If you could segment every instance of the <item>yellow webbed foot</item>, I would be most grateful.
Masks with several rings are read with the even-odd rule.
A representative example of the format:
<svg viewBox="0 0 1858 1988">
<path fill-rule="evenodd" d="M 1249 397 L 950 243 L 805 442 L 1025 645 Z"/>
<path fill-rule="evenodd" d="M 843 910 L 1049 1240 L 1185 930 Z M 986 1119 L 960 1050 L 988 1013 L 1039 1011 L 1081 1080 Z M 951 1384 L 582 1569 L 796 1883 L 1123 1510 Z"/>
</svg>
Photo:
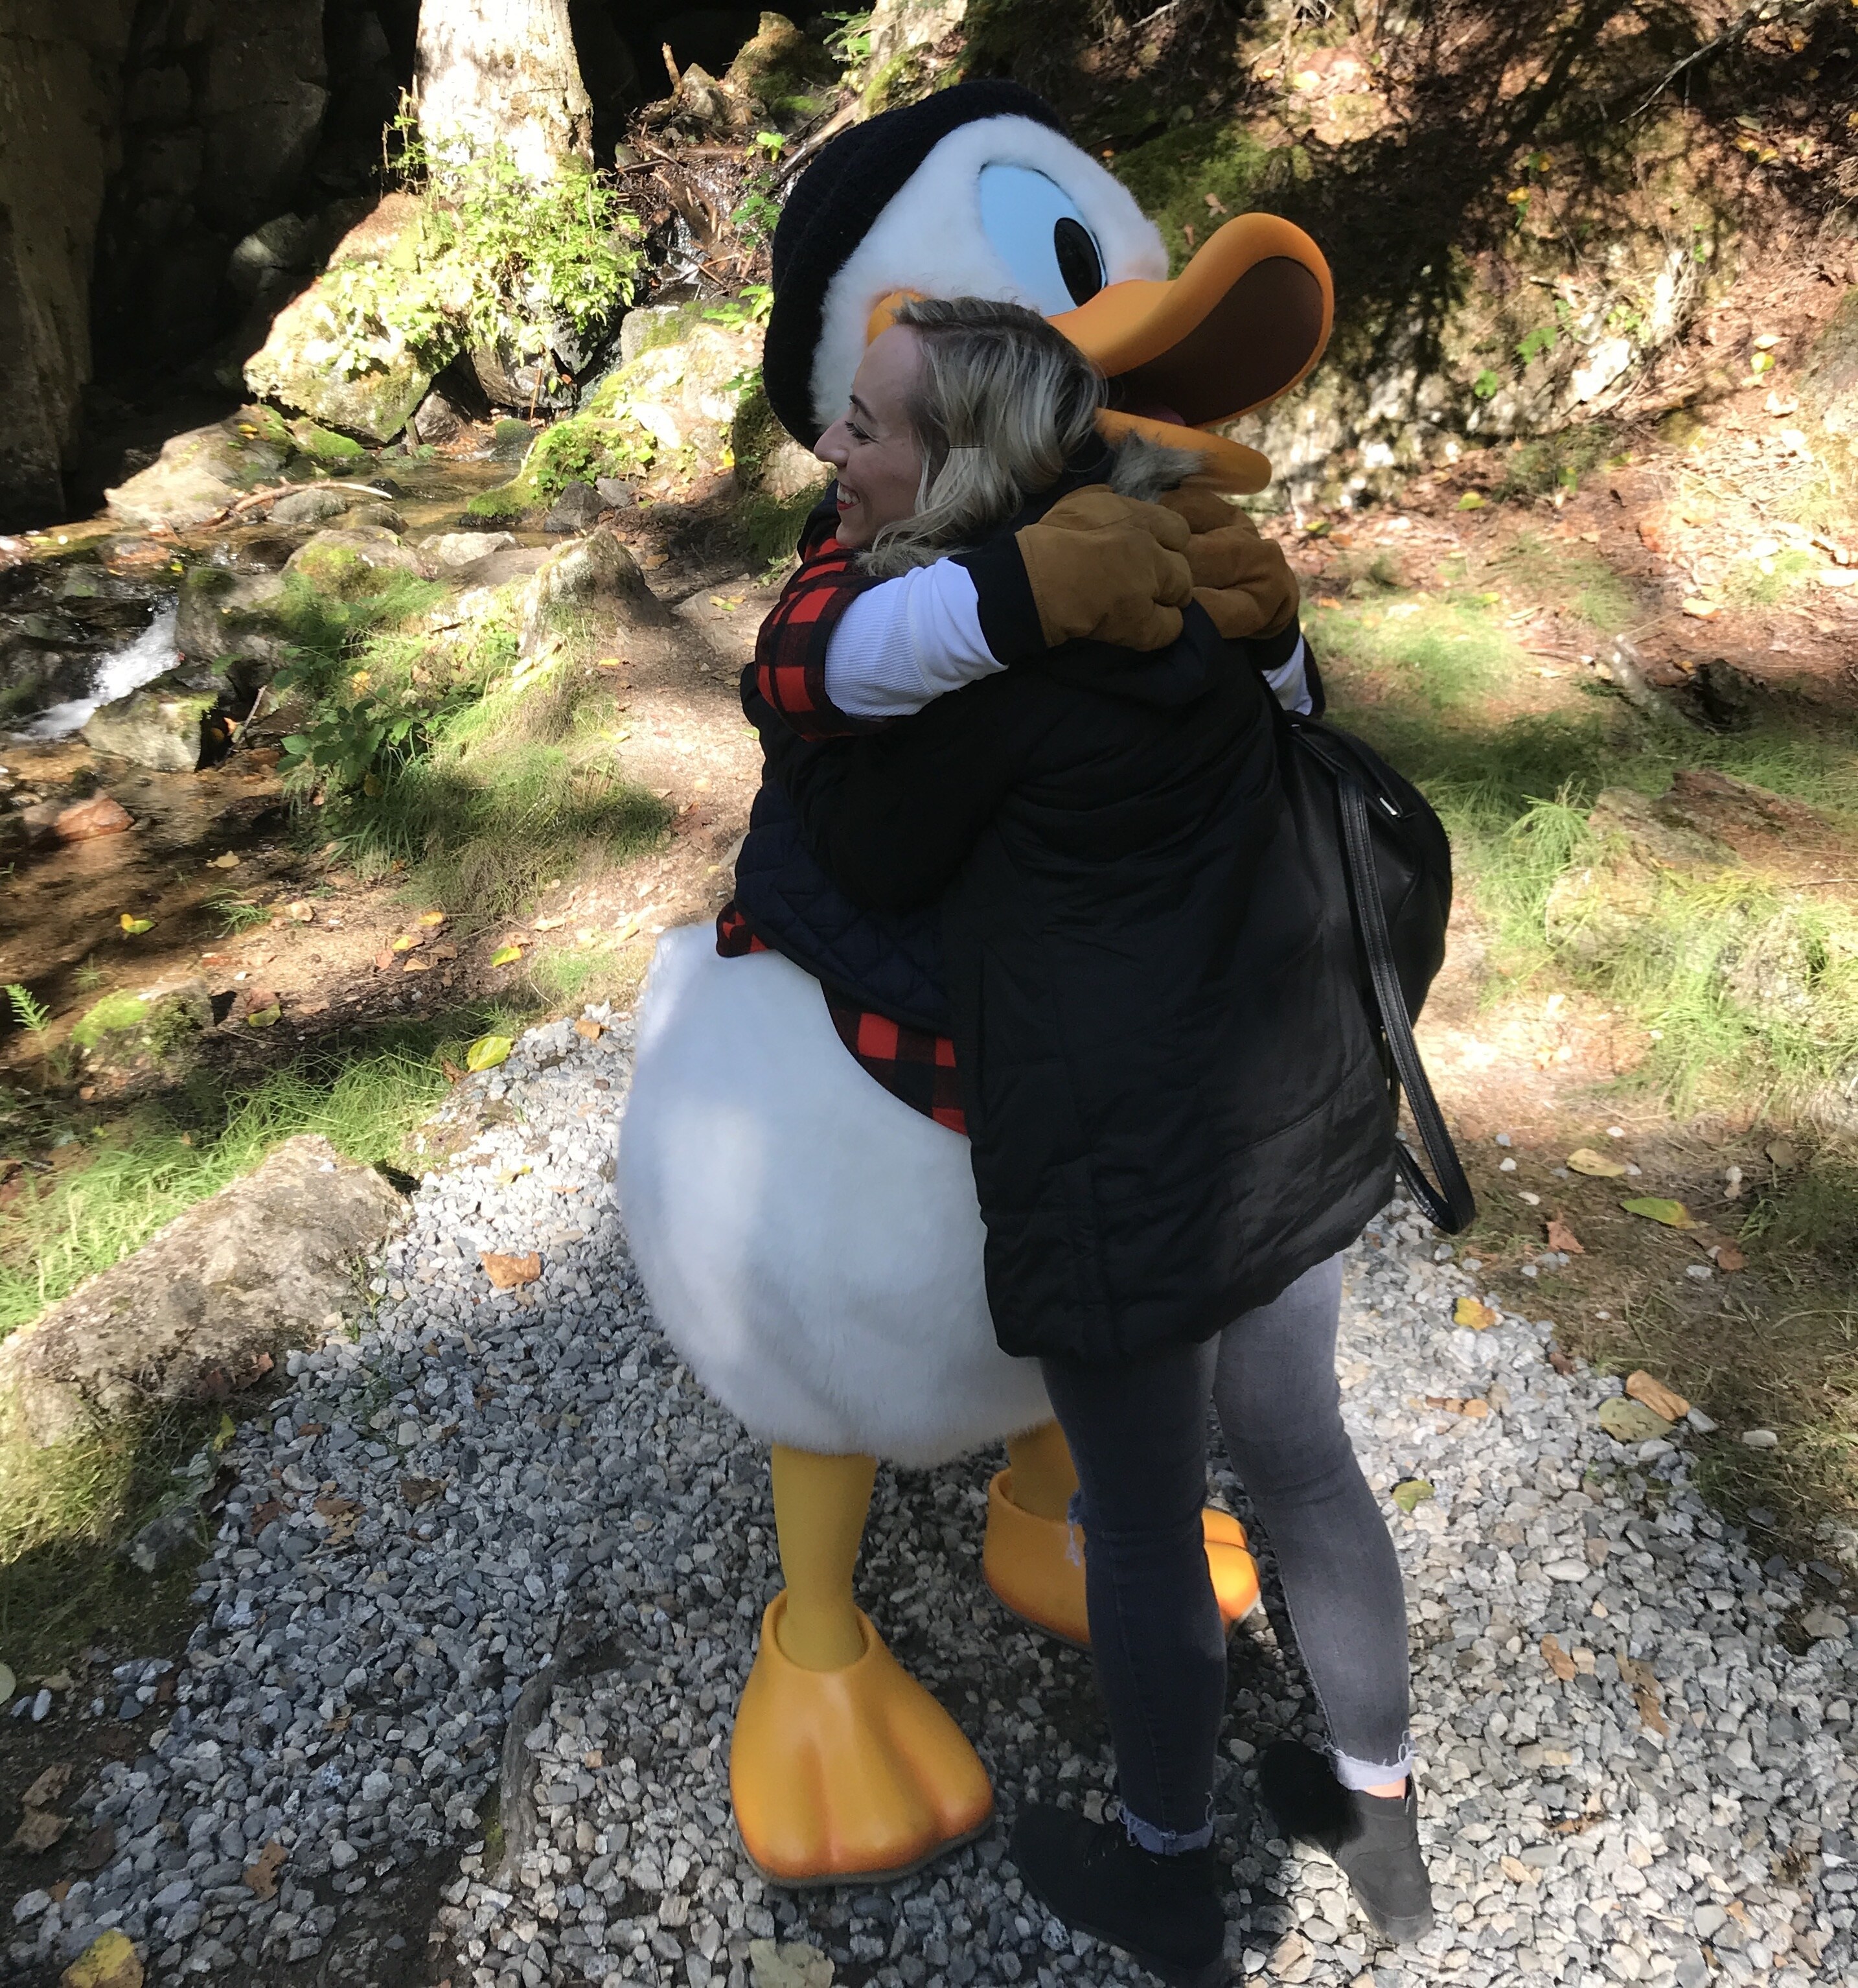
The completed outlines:
<svg viewBox="0 0 1858 1988">
<path fill-rule="evenodd" d="M 998 1472 L 990 1483 L 983 1566 L 988 1587 L 1010 1611 L 1030 1625 L 1083 1648 L 1089 1641 L 1085 1594 L 1084 1542 L 1081 1531 L 1062 1520 L 1039 1518 L 1012 1502 L 1011 1472 Z M 1259 1599 L 1257 1570 L 1241 1523 L 1225 1512 L 1208 1506 L 1202 1514 L 1208 1563 L 1223 1621 L 1228 1628 L 1250 1611 Z"/>
<path fill-rule="evenodd" d="M 860 1658 L 838 1670 L 806 1669 L 782 1652 L 778 1635 L 787 1598 L 783 1592 L 765 1611 L 759 1648 L 737 1712 L 730 1761 L 731 1795 L 743 1844 L 755 1867 L 771 1882 L 795 1886 L 899 1878 L 975 1837 L 991 1820 L 994 1798 L 985 1769 L 951 1716 L 893 1658 L 867 1617 L 858 1616 L 866 1646 Z"/>
</svg>

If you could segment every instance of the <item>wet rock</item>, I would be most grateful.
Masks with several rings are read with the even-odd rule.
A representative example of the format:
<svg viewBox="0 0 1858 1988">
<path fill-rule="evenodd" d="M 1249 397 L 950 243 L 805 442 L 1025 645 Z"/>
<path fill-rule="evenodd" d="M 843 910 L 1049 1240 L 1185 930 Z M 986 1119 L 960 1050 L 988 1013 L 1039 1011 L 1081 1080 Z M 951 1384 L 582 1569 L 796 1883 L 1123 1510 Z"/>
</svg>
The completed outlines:
<svg viewBox="0 0 1858 1988">
<path fill-rule="evenodd" d="M 520 356 L 506 347 L 482 346 L 472 347 L 466 356 L 477 387 L 492 406 L 548 414 L 572 408 L 577 397 L 572 369 L 552 351 L 538 357 Z"/>
<path fill-rule="evenodd" d="M 605 505 L 598 492 L 589 483 L 576 479 L 566 484 L 544 518 L 544 529 L 552 532 L 584 532 L 596 522 Z"/>
<path fill-rule="evenodd" d="M 60 810 L 52 824 L 57 839 L 73 843 L 126 832 L 134 825 L 127 811 L 107 794 L 100 794 Z"/>
<path fill-rule="evenodd" d="M 247 491 L 275 478 L 294 449 L 290 437 L 274 410 L 248 407 L 224 421 L 170 438 L 154 463 L 105 493 L 110 515 L 138 529 L 183 529 L 215 516 Z"/>
<path fill-rule="evenodd" d="M 189 663 L 168 671 L 127 695 L 100 707 L 83 726 L 82 736 L 95 751 L 159 771 L 190 772 L 198 769 L 208 750 L 207 722 L 228 692 L 228 681 L 210 668 Z"/>
<path fill-rule="evenodd" d="M 414 415 L 410 425 L 416 441 L 430 446 L 440 446 L 457 440 L 469 426 L 469 416 L 440 388 L 435 387 L 429 392 Z"/>
<path fill-rule="evenodd" d="M 337 244 L 326 273 L 277 314 L 264 346 L 246 363 L 244 377 L 251 390 L 349 434 L 384 443 L 399 434 L 429 390 L 432 377 L 400 340 L 390 332 L 362 343 L 356 372 L 347 373 L 338 355 L 355 350 L 335 303 L 336 292 L 353 272 L 373 269 L 414 249 L 422 225 L 422 208 L 415 196 L 388 194 Z"/>
<path fill-rule="evenodd" d="M 513 535 L 506 531 L 460 532 L 434 534 L 421 541 L 418 551 L 424 558 L 441 567 L 453 569 L 469 566 L 485 556 L 517 544 Z"/>
<path fill-rule="evenodd" d="M 292 492 L 279 499 L 272 509 L 271 517 L 273 523 L 295 526 L 313 526 L 342 515 L 353 501 L 351 493 L 312 486 Z"/>
<path fill-rule="evenodd" d="M 220 1398 L 253 1380 L 289 1348 L 319 1339 L 355 1306 L 354 1260 L 383 1241 L 401 1216 L 401 1198 L 377 1172 L 343 1159 L 323 1138 L 305 1135 L 285 1142 L 255 1172 L 184 1214 L 130 1258 L 103 1273 L 0 1346 L 0 1395 L 20 1433 L 41 1447 L 68 1440 L 159 1407 Z"/>
<path fill-rule="evenodd" d="M 237 672 L 242 689 L 255 677 L 261 678 L 286 661 L 291 641 L 283 617 L 285 591 L 281 575 L 276 572 L 242 573 L 213 566 L 191 568 L 183 582 L 177 609 L 175 636 L 177 647 L 189 662 L 241 660 L 250 666 Z"/>
<path fill-rule="evenodd" d="M 309 222 L 292 212 L 274 217 L 244 237 L 233 248 L 226 271 L 227 286 L 243 300 L 250 301 L 263 292 L 272 289 L 292 272 L 309 268 L 314 254 L 315 232 Z"/>
</svg>

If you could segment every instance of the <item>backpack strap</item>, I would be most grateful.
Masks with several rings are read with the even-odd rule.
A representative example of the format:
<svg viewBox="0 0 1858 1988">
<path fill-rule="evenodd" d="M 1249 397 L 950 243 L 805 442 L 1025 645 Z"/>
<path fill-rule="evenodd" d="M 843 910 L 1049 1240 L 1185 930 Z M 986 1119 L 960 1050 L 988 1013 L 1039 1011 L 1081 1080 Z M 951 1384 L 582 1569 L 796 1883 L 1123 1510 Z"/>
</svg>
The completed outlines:
<svg viewBox="0 0 1858 1988">
<path fill-rule="evenodd" d="M 1397 1087 L 1404 1087 L 1421 1142 L 1439 1179 L 1436 1187 L 1404 1140 L 1398 1141 L 1397 1164 L 1403 1179 L 1435 1226 L 1447 1234 L 1457 1234 L 1469 1226 L 1475 1214 L 1475 1199 L 1421 1062 L 1398 976 L 1378 883 L 1367 798 L 1359 780 L 1343 773 L 1336 783 L 1353 906 L 1386 1039 L 1397 1073 Z"/>
</svg>

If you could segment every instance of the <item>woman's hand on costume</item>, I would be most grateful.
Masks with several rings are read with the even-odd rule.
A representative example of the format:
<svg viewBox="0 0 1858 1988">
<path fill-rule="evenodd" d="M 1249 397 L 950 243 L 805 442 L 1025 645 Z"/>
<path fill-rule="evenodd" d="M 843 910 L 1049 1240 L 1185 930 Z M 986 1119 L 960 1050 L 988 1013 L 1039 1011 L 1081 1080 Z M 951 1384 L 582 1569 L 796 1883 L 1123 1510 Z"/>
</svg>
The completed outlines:
<svg viewBox="0 0 1858 1988">
<path fill-rule="evenodd" d="M 975 583 L 983 632 L 993 656 L 1002 664 L 1028 660 L 1070 641 L 1086 637 L 1146 652 L 1167 646 L 1181 633 L 1181 609 L 1191 597 L 1194 583 L 1186 551 L 1192 534 L 1186 521 L 1161 506 L 1116 495 L 1104 486 L 1093 485 L 1069 494 L 1033 524 L 958 557 Z"/>
</svg>

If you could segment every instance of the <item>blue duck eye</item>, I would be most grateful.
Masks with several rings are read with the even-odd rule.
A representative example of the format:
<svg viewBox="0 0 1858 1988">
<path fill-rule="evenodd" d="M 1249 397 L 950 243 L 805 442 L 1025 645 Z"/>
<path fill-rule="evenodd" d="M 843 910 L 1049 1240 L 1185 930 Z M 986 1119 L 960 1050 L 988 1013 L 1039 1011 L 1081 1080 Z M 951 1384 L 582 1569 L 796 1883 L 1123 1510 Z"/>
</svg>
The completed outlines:
<svg viewBox="0 0 1858 1988">
<path fill-rule="evenodd" d="M 982 168 L 978 182 L 981 224 L 990 244 L 1003 260 L 1028 301 L 1046 316 L 1056 315 L 1085 303 L 1105 286 L 1102 252 L 1075 202 L 1049 177 L 1029 168 L 995 164 Z"/>
</svg>

